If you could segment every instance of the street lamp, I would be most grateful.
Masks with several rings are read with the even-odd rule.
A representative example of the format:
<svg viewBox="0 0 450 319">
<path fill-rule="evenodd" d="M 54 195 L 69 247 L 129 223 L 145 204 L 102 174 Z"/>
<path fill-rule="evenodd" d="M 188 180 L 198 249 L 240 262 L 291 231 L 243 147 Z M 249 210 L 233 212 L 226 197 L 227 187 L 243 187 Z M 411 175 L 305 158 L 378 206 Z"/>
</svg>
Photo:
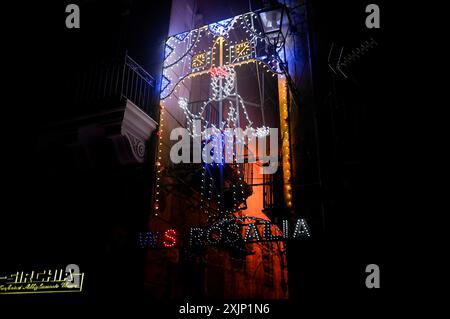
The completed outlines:
<svg viewBox="0 0 450 319">
<path fill-rule="evenodd" d="M 286 9 L 284 6 L 281 6 L 276 8 L 262 11 L 258 12 L 262 27 L 265 35 L 269 41 L 277 50 L 284 45 L 289 29 L 290 19 Z"/>
</svg>

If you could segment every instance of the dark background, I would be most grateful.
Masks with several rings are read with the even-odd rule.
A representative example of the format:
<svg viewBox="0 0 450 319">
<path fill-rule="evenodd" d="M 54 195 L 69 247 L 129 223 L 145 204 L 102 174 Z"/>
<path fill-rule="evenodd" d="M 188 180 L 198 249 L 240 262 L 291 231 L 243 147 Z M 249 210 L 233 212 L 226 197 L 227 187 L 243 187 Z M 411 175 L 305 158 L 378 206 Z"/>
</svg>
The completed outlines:
<svg viewBox="0 0 450 319">
<path fill-rule="evenodd" d="M 395 155 L 400 150 L 396 138 L 395 106 L 391 94 L 390 66 L 392 64 L 390 30 L 393 21 L 389 6 L 383 1 L 375 1 L 381 7 L 381 30 L 367 29 L 365 23 L 367 1 L 312 1 L 311 27 L 315 45 L 313 58 L 316 101 L 318 112 L 321 164 L 324 181 L 324 196 L 327 207 L 323 218 L 324 228 L 313 240 L 296 244 L 300 258 L 290 257 L 289 284 L 296 287 L 290 291 L 290 301 L 282 304 L 277 311 L 302 311 L 361 314 L 381 311 L 392 303 L 391 295 L 398 287 L 398 273 L 394 261 L 404 253 L 393 222 L 401 208 L 398 200 L 401 174 Z M 81 6 L 81 29 L 65 29 L 65 1 L 41 3 L 24 3 L 5 6 L 2 23 L 6 35 L 2 40 L 4 50 L 2 92 L 2 196 L 0 269 L 12 269 L 72 263 L 78 259 L 88 265 L 81 271 L 99 275 L 109 266 L 95 262 L 105 261 L 95 248 L 106 240 L 101 227 L 113 220 L 117 202 L 108 204 L 107 198 L 125 195 L 111 187 L 107 176 L 79 176 L 67 169 L 64 175 L 52 174 L 52 167 L 59 165 L 39 156 L 38 135 L 49 121 L 73 113 L 64 106 L 63 83 L 80 66 L 97 59 L 121 53 L 125 49 L 151 74 L 160 74 L 161 49 L 167 32 L 170 4 L 159 1 L 85 1 Z M 141 299 L 139 287 L 134 291 L 103 291 L 97 287 L 76 298 L 63 295 L 8 298 L 7 302 L 59 303 L 76 307 L 93 306 L 98 309 L 118 310 L 154 308 L 162 311 L 164 307 Z M 332 75 L 326 62 L 331 42 L 352 50 L 372 37 L 378 44 L 348 68 L 348 79 Z M 376 263 L 381 267 L 381 290 L 365 288 L 365 265 Z M 81 224 L 87 232 L 83 237 L 77 231 Z M 125 33 L 119 32 L 120 23 L 126 23 Z M 176 308 L 168 306 L 170 313 Z"/>
</svg>

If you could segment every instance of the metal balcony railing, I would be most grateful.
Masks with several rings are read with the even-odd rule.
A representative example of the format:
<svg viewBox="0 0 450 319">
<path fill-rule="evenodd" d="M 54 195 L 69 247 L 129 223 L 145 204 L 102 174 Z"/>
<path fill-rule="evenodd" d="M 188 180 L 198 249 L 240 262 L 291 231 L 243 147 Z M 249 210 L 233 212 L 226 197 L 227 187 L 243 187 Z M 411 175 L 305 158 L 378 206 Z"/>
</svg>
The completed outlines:
<svg viewBox="0 0 450 319">
<path fill-rule="evenodd" d="M 138 64 L 130 57 L 126 55 L 123 69 L 121 95 L 132 102 L 153 118 L 157 118 L 155 112 L 158 109 L 157 104 L 157 94 L 155 88 L 155 79 L 149 74 Z"/>
<path fill-rule="evenodd" d="M 130 57 L 126 54 L 123 58 L 110 60 L 88 65 L 84 65 L 75 71 L 73 76 L 66 87 L 67 92 L 65 96 L 70 98 L 64 102 L 74 106 L 74 112 L 89 113 L 114 108 L 122 99 L 128 99 L 150 116 L 155 119 L 157 118 L 158 106 L 158 94 L 155 83 L 155 79 Z"/>
</svg>

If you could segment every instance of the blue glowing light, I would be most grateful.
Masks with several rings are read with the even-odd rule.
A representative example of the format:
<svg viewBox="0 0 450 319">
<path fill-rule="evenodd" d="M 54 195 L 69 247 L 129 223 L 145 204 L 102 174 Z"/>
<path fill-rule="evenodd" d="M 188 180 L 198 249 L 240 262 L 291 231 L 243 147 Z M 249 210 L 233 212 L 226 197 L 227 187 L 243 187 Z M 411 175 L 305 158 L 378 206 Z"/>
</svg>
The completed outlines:
<svg viewBox="0 0 450 319">
<path fill-rule="evenodd" d="M 216 36 L 223 36 L 228 34 L 228 33 L 231 29 L 235 21 L 235 19 L 234 18 L 230 18 L 228 19 L 222 20 L 218 22 L 209 24 L 208 27 L 210 31 L 211 32 Z"/>
</svg>

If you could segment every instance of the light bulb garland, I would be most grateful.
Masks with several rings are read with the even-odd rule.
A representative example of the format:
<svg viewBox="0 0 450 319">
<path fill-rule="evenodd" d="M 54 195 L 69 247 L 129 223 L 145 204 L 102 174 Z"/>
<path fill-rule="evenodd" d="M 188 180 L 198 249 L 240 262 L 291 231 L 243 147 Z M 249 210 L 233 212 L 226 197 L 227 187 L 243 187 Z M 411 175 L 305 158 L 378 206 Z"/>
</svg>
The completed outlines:
<svg viewBox="0 0 450 319">
<path fill-rule="evenodd" d="M 162 190 L 161 188 L 162 166 L 162 152 L 163 140 L 164 114 L 165 114 L 164 110 L 164 106 L 165 105 L 161 104 L 160 109 L 160 121 L 159 128 L 157 133 L 158 139 L 157 151 L 156 168 L 156 180 L 154 194 L 155 202 L 153 208 L 153 214 L 158 217 L 160 210 L 160 202 Z"/>
<path fill-rule="evenodd" d="M 184 234 L 172 228 L 165 230 L 161 235 L 159 231 L 155 232 L 151 231 L 139 233 L 138 243 L 141 248 L 150 248 L 155 249 L 181 247 L 181 245 L 186 244 L 190 247 L 199 247 L 225 245 L 239 249 L 243 244 L 252 243 L 275 242 L 283 242 L 288 240 L 307 239 L 311 237 L 311 233 L 308 225 L 303 218 L 297 219 L 295 223 L 293 232 L 291 234 L 288 220 L 282 220 L 282 231 L 268 220 L 252 216 L 241 216 L 239 217 L 226 217 L 218 220 L 211 224 L 200 226 L 191 226 L 188 231 Z"/>
<path fill-rule="evenodd" d="M 287 87 L 286 80 L 284 76 L 279 76 L 278 79 L 279 103 L 280 123 L 280 128 L 282 140 L 281 150 L 282 154 L 283 180 L 284 188 L 283 192 L 284 194 L 285 204 L 287 208 L 292 208 L 293 204 L 292 203 L 291 164 L 290 143 L 289 125 L 288 124 L 289 120 L 288 111 L 288 102 Z"/>
<path fill-rule="evenodd" d="M 272 54 L 268 54 L 268 48 L 272 46 L 268 38 L 264 33 L 261 27 L 261 23 L 254 23 L 260 20 L 255 13 L 250 12 L 238 16 L 200 27 L 200 28 L 169 37 L 166 42 L 164 66 L 163 69 L 163 79 L 161 87 L 161 100 L 168 98 L 185 79 L 204 74 L 209 69 L 215 66 L 216 59 L 215 54 L 217 41 L 222 42 L 226 44 L 223 53 L 225 58 L 223 62 L 226 65 L 238 66 L 243 64 L 254 62 L 262 63 L 265 67 L 266 71 L 276 74 L 283 74 L 282 70 L 280 66 L 281 58 L 277 57 Z M 235 29 L 239 35 L 239 29 L 248 37 L 234 42 L 231 39 L 230 31 Z M 179 69 L 179 62 L 188 63 L 190 67 Z M 196 50 L 200 47 L 203 48 L 208 45 L 208 41 L 213 44 L 210 49 Z M 278 54 L 281 48 L 277 47 L 273 49 Z M 178 72 L 174 70 L 178 68 Z"/>
<path fill-rule="evenodd" d="M 249 223 L 251 224 L 248 224 L 244 239 L 245 243 L 246 242 L 253 240 L 259 241 L 261 240 L 257 226 L 253 223 Z"/>
<path fill-rule="evenodd" d="M 200 207 L 210 220 L 229 215 L 240 210 L 246 194 L 243 178 L 243 164 L 235 162 L 237 157 L 237 150 L 248 141 L 267 136 L 270 129 L 264 125 L 254 128 L 243 99 L 236 91 L 236 68 L 249 63 L 258 63 L 265 71 L 274 75 L 282 74 L 278 58 L 268 52 L 267 38 L 260 28 L 260 24 L 254 23 L 258 16 L 251 12 L 232 18 L 221 21 L 170 37 L 166 42 L 165 57 L 161 82 L 161 101 L 174 98 L 185 117 L 189 134 L 193 137 L 198 137 L 200 132 L 203 147 L 210 139 L 214 145 L 214 160 L 209 164 L 204 163 L 201 173 Z M 190 107 L 189 101 L 181 92 L 180 87 L 187 80 L 206 74 L 210 75 L 211 97 L 201 104 L 199 112 L 194 112 Z M 223 165 L 225 157 L 232 160 L 230 165 L 235 165 L 237 172 L 237 181 L 227 191 L 231 192 L 232 202 L 226 205 L 223 190 L 216 187 L 216 175 L 213 168 Z M 161 187 L 163 167 L 162 155 L 164 120 L 164 106 L 162 102 L 158 138 L 158 150 L 156 168 L 155 199 L 153 209 L 155 217 L 161 213 L 161 198 L 163 191 Z M 282 136 L 283 144 L 283 176 L 286 206 L 292 207 L 290 180 L 289 151 L 285 143 L 285 139 L 289 140 L 288 132 Z M 206 118 L 205 111 L 215 103 L 223 103 L 226 111 L 224 121 L 216 122 Z M 257 227 L 254 225 L 247 228 L 245 238 L 257 240 L 261 239 Z M 246 37 L 233 42 L 229 31 L 241 28 Z M 287 98 L 283 101 L 280 93 L 280 110 L 287 106 Z M 264 227 L 264 237 L 270 238 L 270 228 Z M 243 135 L 236 134 L 236 129 L 242 127 Z M 202 148 L 202 158 L 206 158 L 206 147 Z M 190 240 L 196 240 L 195 229 L 190 231 L 194 233 Z M 213 46 L 206 50 L 208 40 Z M 225 147 L 226 151 L 222 152 L 224 145 L 230 145 L 234 147 Z M 243 116 L 244 122 L 240 123 L 239 115 Z M 287 95 L 284 85 L 283 96 Z M 282 114 L 287 120 L 287 112 Z M 177 97 L 177 91 L 183 96 Z M 298 232 L 303 231 L 300 225 Z M 213 199 L 217 206 L 212 205 Z M 201 131 L 196 125 L 200 125 Z M 170 237 L 170 233 L 164 235 Z"/>
</svg>

